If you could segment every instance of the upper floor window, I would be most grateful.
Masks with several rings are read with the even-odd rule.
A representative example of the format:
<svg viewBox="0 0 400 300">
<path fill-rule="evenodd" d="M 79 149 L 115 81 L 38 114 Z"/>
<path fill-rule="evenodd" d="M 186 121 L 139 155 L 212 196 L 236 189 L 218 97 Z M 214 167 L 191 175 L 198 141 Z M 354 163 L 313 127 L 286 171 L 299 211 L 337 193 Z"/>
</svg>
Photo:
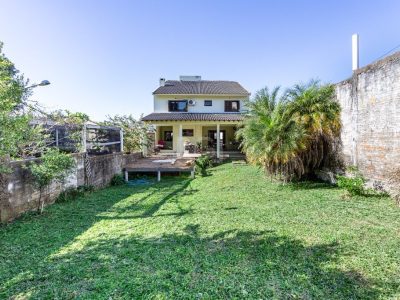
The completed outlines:
<svg viewBox="0 0 400 300">
<path fill-rule="evenodd" d="M 212 100 L 204 100 L 204 106 L 212 106 Z"/>
<path fill-rule="evenodd" d="M 225 101 L 225 112 L 239 112 L 240 110 L 240 101 L 234 100 L 236 101 Z"/>
<path fill-rule="evenodd" d="M 188 108 L 188 101 L 186 100 L 172 100 L 168 101 L 168 108 L 170 112 L 187 112 Z"/>
</svg>

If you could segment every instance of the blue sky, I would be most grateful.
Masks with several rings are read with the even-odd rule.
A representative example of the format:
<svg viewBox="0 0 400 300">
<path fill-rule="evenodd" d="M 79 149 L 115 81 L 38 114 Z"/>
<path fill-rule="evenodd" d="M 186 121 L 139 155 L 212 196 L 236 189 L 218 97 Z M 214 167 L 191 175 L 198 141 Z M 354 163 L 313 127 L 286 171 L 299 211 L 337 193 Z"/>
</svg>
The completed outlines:
<svg viewBox="0 0 400 300">
<path fill-rule="evenodd" d="M 4 52 L 33 83 L 47 78 L 52 84 L 46 87 L 37 88 L 32 98 L 39 101 L 50 109 L 66 109 L 85 112 L 95 120 L 103 120 L 106 114 L 132 114 L 136 117 L 152 112 L 152 92 L 158 85 L 158 78 L 178 79 L 179 75 L 201 75 L 203 79 L 237 80 L 252 93 L 264 86 L 289 85 L 312 78 L 318 78 L 325 82 L 337 82 L 351 76 L 351 34 L 360 33 L 360 65 L 367 65 L 400 43 L 400 1 L 321 1 L 201 0 L 195 1 L 186 0 L 106 1 L 0 0 L 0 40 L 4 42 Z"/>
</svg>

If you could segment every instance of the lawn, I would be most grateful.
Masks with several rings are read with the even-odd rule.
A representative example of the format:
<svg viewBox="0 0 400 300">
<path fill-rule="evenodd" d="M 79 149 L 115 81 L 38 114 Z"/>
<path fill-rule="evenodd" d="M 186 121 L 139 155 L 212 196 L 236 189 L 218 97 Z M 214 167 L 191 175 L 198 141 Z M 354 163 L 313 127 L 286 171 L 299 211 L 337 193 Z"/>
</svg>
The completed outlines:
<svg viewBox="0 0 400 300">
<path fill-rule="evenodd" d="M 271 182 L 256 168 L 249 166 L 233 166 L 228 163 L 212 169 L 210 176 L 193 179 L 165 177 L 162 182 L 141 186 L 112 187 L 98 191 L 72 202 L 59 203 L 47 208 L 42 216 L 28 215 L 7 226 L 0 227 L 0 298 L 89 299 L 244 299 L 400 299 L 400 211 L 390 199 L 369 197 L 342 198 L 343 190 L 316 183 L 283 185 Z"/>
</svg>

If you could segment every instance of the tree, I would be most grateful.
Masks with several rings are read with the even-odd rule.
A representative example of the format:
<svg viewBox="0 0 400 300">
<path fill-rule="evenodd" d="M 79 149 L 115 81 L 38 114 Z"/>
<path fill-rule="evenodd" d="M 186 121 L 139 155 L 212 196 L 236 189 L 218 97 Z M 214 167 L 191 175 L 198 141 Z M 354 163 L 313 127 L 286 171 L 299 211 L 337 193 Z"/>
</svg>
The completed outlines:
<svg viewBox="0 0 400 300">
<path fill-rule="evenodd" d="M 31 164 L 29 168 L 33 176 L 35 184 L 39 191 L 38 211 L 42 214 L 44 206 L 44 201 L 42 197 L 44 190 L 53 182 L 58 182 L 62 183 L 67 177 L 71 171 L 74 166 L 74 162 L 73 158 L 69 155 L 61 152 L 57 149 L 48 149 L 42 156 L 40 162 Z"/>
<path fill-rule="evenodd" d="M 105 125 L 112 126 L 116 126 L 122 128 L 124 133 L 124 152 L 132 152 L 137 151 L 142 149 L 142 146 L 147 146 L 147 134 L 149 130 L 149 126 L 140 120 L 136 120 L 132 115 L 117 115 L 113 117 L 109 116 L 107 120 L 102 123 Z"/>
<path fill-rule="evenodd" d="M 308 84 L 296 85 L 287 91 L 286 97 L 289 104 L 287 109 L 288 113 L 298 126 L 303 128 L 306 133 L 303 138 L 303 142 L 307 150 L 300 153 L 300 157 L 303 163 L 304 169 L 304 173 L 309 173 L 316 169 L 323 167 L 327 167 L 331 168 L 341 163 L 333 152 L 337 148 L 341 128 L 340 113 L 340 107 L 339 103 L 335 101 L 335 93 L 333 85 L 320 85 L 318 81 L 311 80 Z"/>
<path fill-rule="evenodd" d="M 304 132 L 302 128 L 297 126 L 286 112 L 287 105 L 279 93 L 280 88 L 276 87 L 270 92 L 267 87 L 257 92 L 254 98 L 245 105 L 249 108 L 249 114 L 245 120 L 242 128 L 238 130 L 237 135 L 242 141 L 241 145 L 249 161 L 255 164 L 263 167 L 265 171 L 271 175 L 301 173 L 301 163 L 297 156 L 298 152 L 304 149 L 304 145 L 302 139 Z"/>
<path fill-rule="evenodd" d="M 276 88 L 271 91 L 267 88 L 258 91 L 253 99 L 247 102 L 249 113 L 244 122 L 242 128 L 237 132 L 237 137 L 242 140 L 241 145 L 250 162 L 262 166 L 268 174 L 283 176 L 284 180 L 289 180 L 311 174 L 317 169 L 327 165 L 327 161 L 331 158 L 332 150 L 340 132 L 340 107 L 334 100 L 334 90 L 332 86 L 328 85 L 323 86 L 314 81 L 306 85 L 298 85 L 286 91 L 283 95 L 279 94 L 280 89 Z"/>
<path fill-rule="evenodd" d="M 9 157 L 13 158 L 18 157 L 27 157 L 38 151 L 43 145 L 42 127 L 38 126 L 31 126 L 30 123 L 33 117 L 33 105 L 29 104 L 28 99 L 31 93 L 27 87 L 28 83 L 15 67 L 13 63 L 6 57 L 2 51 L 3 44 L 0 41 L 0 133 L 0 158 Z M 4 165 L 0 165 L 0 174 L 8 170 Z"/>
</svg>

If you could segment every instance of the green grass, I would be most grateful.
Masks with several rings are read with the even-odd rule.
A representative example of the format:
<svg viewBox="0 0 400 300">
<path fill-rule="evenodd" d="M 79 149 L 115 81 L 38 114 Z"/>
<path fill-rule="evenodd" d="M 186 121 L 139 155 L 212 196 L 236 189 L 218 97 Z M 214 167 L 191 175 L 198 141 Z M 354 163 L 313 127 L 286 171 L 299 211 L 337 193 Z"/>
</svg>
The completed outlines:
<svg viewBox="0 0 400 300">
<path fill-rule="evenodd" d="M 400 211 L 389 198 L 359 197 L 343 199 L 341 190 L 317 183 L 283 185 L 272 183 L 254 167 L 226 164 L 211 169 L 211 176 L 193 179 L 165 177 L 161 183 L 144 186 L 131 186 L 113 187 L 98 191 L 76 201 L 57 204 L 47 208 L 42 216 L 28 215 L 7 226 L 0 227 L 0 298 L 89 299 L 165 299 L 244 299 L 400 299 Z"/>
</svg>

